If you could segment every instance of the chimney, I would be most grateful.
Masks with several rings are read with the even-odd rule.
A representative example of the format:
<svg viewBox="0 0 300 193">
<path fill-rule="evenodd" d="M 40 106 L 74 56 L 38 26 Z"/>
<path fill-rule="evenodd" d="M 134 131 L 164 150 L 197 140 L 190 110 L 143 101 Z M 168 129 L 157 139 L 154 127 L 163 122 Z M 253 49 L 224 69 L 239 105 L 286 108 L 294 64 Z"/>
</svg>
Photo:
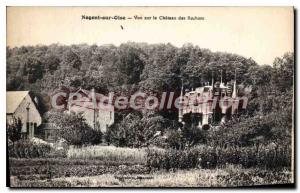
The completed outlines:
<svg viewBox="0 0 300 193">
<path fill-rule="evenodd" d="M 96 89 L 92 88 L 91 93 L 92 100 L 93 106 L 93 129 L 96 129 L 96 114 L 97 104 L 95 90 Z"/>
<path fill-rule="evenodd" d="M 236 85 L 236 68 L 235 71 L 235 78 L 233 88 L 232 94 L 232 98 L 236 98 L 237 94 Z"/>
</svg>

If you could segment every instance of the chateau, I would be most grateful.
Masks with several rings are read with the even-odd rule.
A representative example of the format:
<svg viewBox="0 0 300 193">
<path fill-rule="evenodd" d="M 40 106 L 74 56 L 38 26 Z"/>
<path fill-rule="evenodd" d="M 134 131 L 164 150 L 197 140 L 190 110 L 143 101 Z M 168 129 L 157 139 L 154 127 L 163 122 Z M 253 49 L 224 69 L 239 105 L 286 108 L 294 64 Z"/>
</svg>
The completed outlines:
<svg viewBox="0 0 300 193">
<path fill-rule="evenodd" d="M 182 86 L 179 107 L 179 115 L 178 119 L 181 124 L 188 126 L 197 127 L 204 130 L 210 129 L 213 124 L 218 125 L 224 123 L 234 115 L 238 113 L 242 108 L 246 108 L 243 105 L 245 98 L 239 98 L 237 89 L 236 80 L 231 81 L 226 84 L 223 81 L 214 83 L 213 78 L 210 85 L 207 81 L 204 86 L 196 88 L 195 90 L 183 92 L 183 88 Z"/>
</svg>

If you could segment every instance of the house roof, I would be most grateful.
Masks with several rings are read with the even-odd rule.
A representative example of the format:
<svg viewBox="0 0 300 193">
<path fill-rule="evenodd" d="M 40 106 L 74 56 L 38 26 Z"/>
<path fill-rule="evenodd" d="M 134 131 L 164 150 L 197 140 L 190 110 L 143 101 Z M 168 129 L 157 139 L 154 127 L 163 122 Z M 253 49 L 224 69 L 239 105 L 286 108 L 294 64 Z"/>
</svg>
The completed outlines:
<svg viewBox="0 0 300 193">
<path fill-rule="evenodd" d="M 92 101 L 92 93 L 91 93 L 92 91 L 87 90 L 80 88 L 75 92 L 73 90 L 73 94 L 77 93 L 81 93 L 80 92 L 86 96 L 87 98 L 88 96 L 88 101 Z M 99 102 L 104 95 L 99 93 L 96 93 L 95 91 L 94 95 L 97 102 Z"/>
<path fill-rule="evenodd" d="M 67 100 L 69 98 L 70 94 L 76 94 L 78 93 L 82 95 L 83 97 L 79 99 L 75 99 L 75 97 L 73 100 L 84 102 L 92 101 L 92 95 L 91 91 L 80 88 L 75 88 L 71 87 L 69 88 L 62 86 L 60 88 L 54 91 L 51 95 L 51 96 L 55 96 L 58 93 L 64 93 L 67 95 L 63 97 L 64 99 L 62 100 Z M 105 95 L 98 93 L 95 92 L 94 94 L 95 94 L 96 101 L 99 102 L 101 98 L 105 96 Z M 68 102 L 66 101 L 61 101 L 66 103 Z"/>
<path fill-rule="evenodd" d="M 11 114 L 15 112 L 18 107 L 25 97 L 25 96 L 29 94 L 29 91 L 7 91 L 6 94 L 6 112 L 7 114 Z"/>
</svg>

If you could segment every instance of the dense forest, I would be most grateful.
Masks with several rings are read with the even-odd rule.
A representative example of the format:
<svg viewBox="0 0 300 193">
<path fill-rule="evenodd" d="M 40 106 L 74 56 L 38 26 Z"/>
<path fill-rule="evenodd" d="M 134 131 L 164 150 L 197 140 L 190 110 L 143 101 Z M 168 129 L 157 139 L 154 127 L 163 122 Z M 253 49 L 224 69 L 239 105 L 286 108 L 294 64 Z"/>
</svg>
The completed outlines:
<svg viewBox="0 0 300 193">
<path fill-rule="evenodd" d="M 97 92 L 106 94 L 112 91 L 116 93 L 126 94 L 141 90 L 160 92 L 167 91 L 180 92 L 182 79 L 184 88 L 194 88 L 212 80 L 213 75 L 215 80 L 220 80 L 221 70 L 223 75 L 223 81 L 229 81 L 234 78 L 235 70 L 237 71 L 237 82 L 240 87 L 249 87 L 252 91 L 248 94 L 249 102 L 246 111 L 238 117 L 230 121 L 219 130 L 209 131 L 204 133 L 186 128 L 179 135 L 178 131 L 177 112 L 117 112 L 115 125 L 110 128 L 105 136 L 107 141 L 122 146 L 140 146 L 150 142 L 162 145 L 160 141 L 152 142 L 153 135 L 158 131 L 168 135 L 168 144 L 173 147 L 178 148 L 184 143 L 190 145 L 200 143 L 206 143 L 210 145 L 230 143 L 245 145 L 253 144 L 257 141 L 265 143 L 271 142 L 291 144 L 291 136 L 293 108 L 294 53 L 289 53 L 274 59 L 273 64 L 259 65 L 251 58 L 246 58 L 235 54 L 210 51 L 191 44 L 186 44 L 179 48 L 169 44 L 157 44 L 135 43 L 129 42 L 119 46 L 107 45 L 102 46 L 81 44 L 68 46 L 59 44 L 31 46 L 25 46 L 17 48 L 7 48 L 7 90 L 32 90 L 42 99 L 61 85 L 89 89 L 95 88 Z M 47 111 L 45 103 L 43 111 Z"/>
<path fill-rule="evenodd" d="M 170 90 L 175 91 L 179 89 L 181 85 L 180 79 L 183 78 L 185 87 L 196 87 L 206 81 L 211 81 L 212 72 L 214 72 L 215 80 L 219 78 L 221 70 L 223 70 L 224 80 L 231 80 L 234 76 L 234 69 L 238 68 L 238 74 L 237 79 L 239 83 L 248 82 L 251 78 L 249 73 L 247 73 L 250 69 L 254 69 L 258 66 L 254 60 L 245 58 L 238 55 L 218 52 L 214 53 L 206 49 L 202 49 L 191 44 L 187 44 L 180 48 L 175 47 L 170 44 L 159 44 L 153 45 L 138 43 L 127 43 L 122 44 L 118 47 L 111 45 L 98 46 L 94 45 L 90 46 L 85 44 L 79 45 L 66 46 L 55 44 L 48 46 L 38 46 L 14 48 L 7 48 L 7 71 L 8 81 L 7 90 L 14 90 L 30 89 L 39 92 L 50 92 L 62 83 L 67 86 L 83 87 L 87 89 L 94 87 L 100 92 L 115 91 L 127 91 L 131 89 L 144 89 L 156 91 L 163 91 Z"/>
</svg>

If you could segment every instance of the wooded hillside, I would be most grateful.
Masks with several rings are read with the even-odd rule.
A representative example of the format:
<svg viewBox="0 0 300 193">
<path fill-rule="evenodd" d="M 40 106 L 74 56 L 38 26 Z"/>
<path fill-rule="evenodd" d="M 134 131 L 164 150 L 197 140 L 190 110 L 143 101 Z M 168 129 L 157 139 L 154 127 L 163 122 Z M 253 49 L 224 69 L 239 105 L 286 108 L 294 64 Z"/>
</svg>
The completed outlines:
<svg viewBox="0 0 300 193">
<path fill-rule="evenodd" d="M 249 102 L 246 112 L 236 121 L 232 121 L 225 127 L 227 137 L 235 141 L 245 142 L 253 140 L 261 140 L 261 138 L 283 140 L 290 139 L 292 123 L 294 64 L 294 53 L 288 53 L 281 57 L 274 59 L 274 64 L 259 65 L 252 59 L 229 53 L 215 52 L 190 44 L 186 44 L 178 49 L 170 44 L 157 44 L 135 43 L 129 42 L 119 46 L 107 45 L 102 46 L 81 44 L 68 46 L 56 44 L 45 46 L 29 46 L 17 48 L 7 48 L 7 90 L 30 90 L 34 91 L 42 96 L 50 93 L 62 84 L 66 86 L 79 87 L 86 89 L 95 88 L 97 92 L 106 94 L 111 91 L 122 93 L 132 93 L 138 90 L 148 90 L 157 92 L 170 91 L 180 92 L 182 78 L 185 88 L 194 88 L 212 80 L 212 73 L 215 80 L 220 80 L 221 70 L 223 75 L 223 81 L 231 81 L 234 77 L 235 68 L 237 71 L 237 84 L 247 86 L 251 86 L 252 90 L 249 96 Z M 123 112 L 118 114 L 115 126 L 109 132 L 116 133 L 108 140 L 115 141 L 120 145 L 137 146 L 146 143 L 156 131 L 177 129 L 177 112 L 159 112 L 142 114 L 141 112 Z M 195 135 L 187 132 L 186 139 L 202 143 L 201 135 Z M 223 132 L 214 134 L 220 138 L 212 141 L 220 143 L 224 136 Z M 176 137 L 176 133 L 170 132 L 170 136 Z M 126 131 L 136 129 L 134 133 Z M 148 128 L 144 126 L 150 124 Z M 155 124 L 155 128 L 150 127 Z M 194 136 L 199 137 L 194 140 Z"/>
</svg>

